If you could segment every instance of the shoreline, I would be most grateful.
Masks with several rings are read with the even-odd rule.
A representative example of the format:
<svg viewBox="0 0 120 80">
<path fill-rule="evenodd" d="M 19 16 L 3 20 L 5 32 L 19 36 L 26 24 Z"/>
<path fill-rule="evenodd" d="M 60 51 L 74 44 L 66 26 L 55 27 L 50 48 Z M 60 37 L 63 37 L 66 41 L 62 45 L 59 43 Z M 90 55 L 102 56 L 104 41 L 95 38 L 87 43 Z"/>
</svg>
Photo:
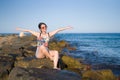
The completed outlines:
<svg viewBox="0 0 120 80">
<path fill-rule="evenodd" d="M 7 55 L 10 54 L 11 52 L 15 51 L 15 49 L 18 47 L 18 48 L 24 45 L 25 49 L 29 49 L 25 51 L 28 51 L 27 53 L 29 53 L 29 55 L 27 54 L 27 56 L 33 56 L 34 55 L 34 51 L 36 51 L 32 47 L 28 47 L 28 44 L 32 46 L 35 45 L 36 43 L 34 43 L 33 42 L 31 44 L 29 44 L 32 41 L 36 38 L 32 36 L 28 36 L 26 38 L 24 37 L 23 38 L 20 38 L 17 36 L 16 35 L 9 35 L 12 36 L 13 38 L 10 38 L 8 39 L 9 43 L 6 43 L 4 44 L 5 45 L 9 44 L 10 46 L 7 46 L 6 47 L 4 46 L 4 48 L 8 49 L 8 51 L 7 52 L 2 52 L 5 53 Z M 59 50 L 60 49 L 61 50 L 61 48 L 64 48 L 65 45 L 64 44 L 69 44 L 63 41 L 59 43 L 60 46 L 63 46 L 61 48 L 55 48 Z M 20 55 L 20 51 L 19 50 L 18 51 L 16 50 L 16 52 L 14 54 L 17 54 Z M 23 59 L 23 57 L 18 57 L 18 60 L 22 60 Z M 29 42 L 26 43 L 25 41 L 27 41 L 27 40 L 32 40 Z M 10 47 L 13 48 L 16 48 L 12 50 L 9 50 L 10 49 Z M 57 44 L 53 42 L 53 43 L 51 43 L 53 45 L 54 44 Z M 30 52 L 29 50 L 31 50 L 32 49 L 33 51 Z M 52 46 L 54 49 L 55 47 Z M 22 44 L 21 44 L 21 41 L 22 41 Z M 17 44 L 17 45 L 14 45 L 14 44 Z M 16 40 L 17 38 L 18 40 Z M 27 47 L 25 47 L 26 45 Z M 117 76 L 119 76 L 118 74 Z M 97 69 L 100 70 L 100 69 Z M 7 53 L 7 52 L 9 52 Z M 91 69 L 93 69 L 91 68 Z M 28 48 L 27 47 L 28 47 Z M 4 51 L 4 50 L 3 50 Z M 84 63 L 83 63 L 84 64 Z"/>
</svg>

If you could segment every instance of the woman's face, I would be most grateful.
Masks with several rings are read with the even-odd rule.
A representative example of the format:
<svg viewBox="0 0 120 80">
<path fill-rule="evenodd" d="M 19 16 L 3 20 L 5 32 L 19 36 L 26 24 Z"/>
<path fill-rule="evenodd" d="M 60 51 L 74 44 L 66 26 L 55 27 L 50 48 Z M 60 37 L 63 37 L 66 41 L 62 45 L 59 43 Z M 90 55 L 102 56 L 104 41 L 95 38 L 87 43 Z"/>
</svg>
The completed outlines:
<svg viewBox="0 0 120 80">
<path fill-rule="evenodd" d="M 44 24 L 42 24 L 40 29 L 41 29 L 42 32 L 46 32 L 47 28 Z"/>
</svg>

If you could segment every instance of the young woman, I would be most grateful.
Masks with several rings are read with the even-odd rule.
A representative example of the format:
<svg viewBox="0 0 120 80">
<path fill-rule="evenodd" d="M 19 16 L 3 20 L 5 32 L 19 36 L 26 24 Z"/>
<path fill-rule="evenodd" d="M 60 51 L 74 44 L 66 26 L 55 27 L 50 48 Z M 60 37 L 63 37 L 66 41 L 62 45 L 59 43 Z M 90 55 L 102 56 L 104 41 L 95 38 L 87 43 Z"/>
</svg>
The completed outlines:
<svg viewBox="0 0 120 80">
<path fill-rule="evenodd" d="M 69 29 L 71 29 L 71 27 L 66 27 L 57 29 L 51 32 L 47 33 L 47 25 L 44 23 L 39 23 L 38 27 L 40 31 L 41 32 L 36 32 L 31 30 L 19 28 L 16 28 L 16 30 L 18 30 L 31 33 L 32 34 L 37 37 L 37 46 L 36 55 L 35 53 L 36 58 L 45 58 L 46 57 L 53 61 L 54 65 L 54 69 L 60 69 L 57 67 L 59 56 L 59 55 L 58 51 L 54 50 L 50 50 L 48 49 L 48 45 L 49 39 L 57 33 L 64 30 Z"/>
</svg>

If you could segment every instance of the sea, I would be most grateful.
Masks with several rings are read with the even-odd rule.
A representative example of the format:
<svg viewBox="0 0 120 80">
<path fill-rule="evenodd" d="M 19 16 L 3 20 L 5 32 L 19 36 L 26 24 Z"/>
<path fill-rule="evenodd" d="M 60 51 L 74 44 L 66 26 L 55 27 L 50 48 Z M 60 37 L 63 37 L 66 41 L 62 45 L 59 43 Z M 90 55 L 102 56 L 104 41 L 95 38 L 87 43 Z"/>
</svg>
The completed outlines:
<svg viewBox="0 0 120 80">
<path fill-rule="evenodd" d="M 120 75 L 120 33 L 64 33 L 60 34 L 57 34 L 55 37 L 59 40 L 65 40 L 71 44 L 69 45 L 76 47 L 76 50 L 75 51 L 71 51 L 65 50 L 68 55 L 73 56 L 75 58 L 79 58 L 83 59 L 83 63 L 87 64 L 91 66 L 92 66 L 92 68 L 97 70 L 102 69 L 110 69 L 112 70 L 114 74 L 119 75 Z"/>
<path fill-rule="evenodd" d="M 57 34 L 53 37 L 56 38 L 58 40 L 63 40 L 67 41 L 70 45 L 71 46 L 76 47 L 76 50 L 71 51 L 66 49 L 64 49 L 64 52 L 66 52 L 68 56 L 69 55 L 73 57 L 78 59 L 82 59 L 83 63 L 91 66 L 93 70 L 94 68 L 95 70 L 99 69 L 97 70 L 104 69 L 111 69 L 115 75 L 120 75 L 120 33 L 61 33 Z M 1 33 L 0 36 L 3 35 L 9 35 L 13 33 Z"/>
</svg>

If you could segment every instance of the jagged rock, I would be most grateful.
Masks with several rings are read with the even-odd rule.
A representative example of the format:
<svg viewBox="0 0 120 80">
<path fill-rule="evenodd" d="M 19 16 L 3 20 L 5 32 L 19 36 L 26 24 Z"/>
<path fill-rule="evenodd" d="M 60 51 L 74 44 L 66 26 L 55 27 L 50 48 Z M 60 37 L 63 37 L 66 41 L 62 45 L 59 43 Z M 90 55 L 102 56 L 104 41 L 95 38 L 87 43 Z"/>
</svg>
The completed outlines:
<svg viewBox="0 0 120 80">
<path fill-rule="evenodd" d="M 79 63 L 81 62 L 76 59 L 69 56 L 64 55 L 63 54 L 61 58 L 60 61 L 61 59 L 60 63 L 60 67 L 63 69 L 75 72 L 79 74 L 79 75 L 83 75 L 82 74 L 81 72 L 87 69 L 87 65 L 81 64 L 83 63 Z"/>
<path fill-rule="evenodd" d="M 4 55 L 13 54 L 20 54 L 21 56 L 22 53 L 20 49 L 22 47 L 24 47 L 24 52 L 27 54 L 31 51 L 32 55 L 35 51 L 29 50 L 26 49 L 30 48 L 28 47 L 35 46 L 36 42 L 35 39 L 36 41 L 36 37 L 32 36 L 27 36 L 20 38 L 16 35 L 11 35 L 9 36 L 2 37 L 2 39 L 0 41 L 0 46 L 2 49 L 1 48 L 0 53 L 4 53 Z"/>
<path fill-rule="evenodd" d="M 50 59 L 46 58 L 41 59 L 37 59 L 34 57 L 24 57 L 26 58 L 22 57 L 17 57 L 17 61 L 15 61 L 15 65 L 13 66 L 17 67 L 30 68 L 40 68 L 44 66 L 45 67 L 52 69 L 53 67 L 53 63 Z M 69 56 L 62 55 L 62 56 L 59 60 L 58 67 L 62 69 L 65 69 L 70 71 L 77 72 L 80 76 L 81 74 L 81 69 L 82 71 L 85 67 L 86 69 L 86 65 L 81 64 L 79 61 Z"/>
<path fill-rule="evenodd" d="M 51 59 L 45 58 L 41 59 L 37 59 L 34 57 L 28 57 L 20 59 L 17 61 L 16 60 L 14 66 L 17 67 L 30 68 L 38 68 L 42 66 L 48 67 L 49 68 L 53 68 L 53 62 L 49 60 Z"/>
<path fill-rule="evenodd" d="M 65 71 L 67 70 L 61 70 L 47 69 L 43 68 L 45 69 L 41 68 L 42 69 L 36 68 L 26 68 L 28 69 L 25 68 L 15 67 L 11 72 L 9 76 L 9 79 L 7 80 L 81 80 L 81 77 L 77 74 L 73 72 Z"/>
<path fill-rule="evenodd" d="M 62 58 L 61 58 L 63 62 L 67 65 L 67 68 L 73 68 L 84 69 L 85 67 L 85 65 L 81 64 L 78 60 L 73 58 L 69 56 L 64 56 L 66 55 L 62 56 Z"/>
<path fill-rule="evenodd" d="M 76 48 L 74 47 L 72 47 L 68 44 L 69 43 L 63 40 L 59 41 L 51 41 L 49 44 L 49 49 L 51 50 L 55 50 L 59 51 L 60 54 L 64 48 L 68 49 L 69 50 L 76 50 Z"/>
<path fill-rule="evenodd" d="M 66 41 L 62 40 L 58 42 L 57 41 L 57 46 L 61 47 L 62 48 L 66 47 L 68 44 Z"/>
<path fill-rule="evenodd" d="M 83 79 L 81 80 L 116 80 L 116 78 L 113 74 L 111 70 L 94 70 L 96 71 L 92 70 L 88 70 L 88 71 L 83 72 L 82 77 Z"/>
<path fill-rule="evenodd" d="M 4 56 L 0 56 L 0 80 L 7 80 L 8 76 L 10 72 L 13 67 L 14 61 L 12 57 Z"/>
<path fill-rule="evenodd" d="M 22 57 L 17 57 L 17 61 L 15 61 L 15 66 L 24 67 L 24 68 L 31 67 L 36 67 L 34 68 L 41 66 L 45 66 L 51 68 L 53 67 L 53 63 L 50 59 L 46 58 L 41 59 L 37 59 L 34 57 L 24 57 L 26 58 Z M 67 56 L 63 55 L 60 59 L 59 61 L 59 65 L 58 66 L 62 67 L 62 69 L 67 68 L 71 68 L 74 69 L 72 68 L 79 69 L 84 69 L 85 67 L 86 66 L 82 64 L 77 60 L 69 56 Z"/>
<path fill-rule="evenodd" d="M 49 45 L 49 49 L 51 50 L 55 50 L 59 51 L 59 54 L 61 52 L 62 48 L 58 47 L 56 42 L 50 42 Z"/>
</svg>

